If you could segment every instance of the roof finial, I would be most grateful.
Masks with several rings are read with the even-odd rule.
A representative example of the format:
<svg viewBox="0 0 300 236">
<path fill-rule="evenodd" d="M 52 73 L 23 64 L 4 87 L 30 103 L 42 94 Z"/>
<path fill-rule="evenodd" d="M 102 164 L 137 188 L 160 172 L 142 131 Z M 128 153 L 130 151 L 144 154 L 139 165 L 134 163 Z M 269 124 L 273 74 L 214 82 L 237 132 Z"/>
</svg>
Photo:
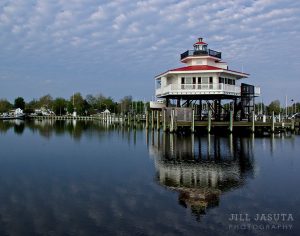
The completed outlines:
<svg viewBox="0 0 300 236">
<path fill-rule="evenodd" d="M 204 40 L 202 39 L 204 38 L 200 37 L 198 38 L 199 42 L 202 42 Z"/>
</svg>

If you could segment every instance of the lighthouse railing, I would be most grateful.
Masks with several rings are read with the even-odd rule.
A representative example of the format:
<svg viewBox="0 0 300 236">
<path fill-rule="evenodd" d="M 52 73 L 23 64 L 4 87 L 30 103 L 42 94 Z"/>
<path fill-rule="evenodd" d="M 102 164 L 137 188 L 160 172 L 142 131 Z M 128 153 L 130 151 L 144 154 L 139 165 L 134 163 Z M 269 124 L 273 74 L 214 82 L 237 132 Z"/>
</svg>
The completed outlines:
<svg viewBox="0 0 300 236">
<path fill-rule="evenodd" d="M 221 93 L 229 93 L 233 94 L 238 95 L 241 93 L 241 87 L 238 85 L 232 85 L 220 83 L 215 83 L 211 84 L 207 83 L 208 84 L 170 84 L 164 87 L 162 87 L 158 89 L 156 89 L 156 95 L 164 95 L 181 92 L 190 93 L 198 93 L 198 92 L 202 94 L 207 92 L 208 93 L 212 92 Z"/>
<path fill-rule="evenodd" d="M 188 50 L 181 54 L 180 59 L 181 57 L 181 60 L 189 56 L 200 56 L 207 55 L 215 57 L 221 59 L 221 52 L 220 52 L 210 49 L 206 50 Z"/>
</svg>

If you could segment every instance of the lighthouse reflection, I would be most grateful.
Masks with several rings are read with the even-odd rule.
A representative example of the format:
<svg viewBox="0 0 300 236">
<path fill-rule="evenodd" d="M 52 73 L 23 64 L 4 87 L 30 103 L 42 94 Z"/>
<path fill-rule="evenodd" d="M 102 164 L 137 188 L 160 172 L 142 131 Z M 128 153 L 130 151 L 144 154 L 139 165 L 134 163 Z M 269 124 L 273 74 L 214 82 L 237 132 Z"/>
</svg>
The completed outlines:
<svg viewBox="0 0 300 236">
<path fill-rule="evenodd" d="M 156 173 L 156 180 L 162 186 L 170 190 L 178 192 L 178 201 L 180 205 L 186 208 L 190 208 L 197 220 L 200 220 L 202 215 L 206 214 L 208 209 L 219 205 L 221 195 L 243 186 L 246 182 L 247 178 L 251 178 L 254 174 L 254 165 L 251 139 L 246 139 L 232 136 L 226 137 L 220 137 L 209 135 L 206 137 L 197 137 L 193 135 L 187 137 L 170 134 L 162 134 L 153 132 L 147 140 L 151 140 L 149 147 L 150 152 L 154 158 Z"/>
</svg>

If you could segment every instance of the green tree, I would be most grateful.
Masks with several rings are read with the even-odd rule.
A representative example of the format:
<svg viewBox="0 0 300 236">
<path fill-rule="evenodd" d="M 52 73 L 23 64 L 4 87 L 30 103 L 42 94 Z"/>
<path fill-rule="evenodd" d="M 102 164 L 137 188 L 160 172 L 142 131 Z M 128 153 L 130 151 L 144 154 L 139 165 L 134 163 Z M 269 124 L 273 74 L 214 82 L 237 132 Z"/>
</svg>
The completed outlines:
<svg viewBox="0 0 300 236">
<path fill-rule="evenodd" d="M 24 110 L 25 106 L 25 102 L 23 98 L 21 97 L 17 97 L 14 102 L 14 108 L 19 108 L 23 110 Z"/>
<path fill-rule="evenodd" d="M 97 100 L 95 96 L 88 94 L 90 95 L 87 95 L 85 100 L 86 100 L 89 105 L 93 108 L 96 108 L 97 102 Z"/>
<path fill-rule="evenodd" d="M 95 96 L 96 101 L 95 105 L 95 109 L 102 111 L 104 111 L 106 107 L 105 103 L 106 97 L 101 94 L 99 94 Z"/>
<path fill-rule="evenodd" d="M 74 107 L 72 101 L 68 101 L 67 104 L 67 112 L 70 114 L 72 114 L 74 110 Z"/>
<path fill-rule="evenodd" d="M 35 109 L 36 109 L 40 108 L 39 103 L 36 99 L 34 99 L 32 100 L 25 105 L 25 113 L 34 113 Z"/>
<path fill-rule="evenodd" d="M 78 115 L 84 115 L 85 113 L 86 104 L 83 98 L 80 93 L 75 93 L 75 94 L 71 96 L 70 101 L 73 105 L 74 106 L 74 110 L 76 111 Z"/>
<path fill-rule="evenodd" d="M 46 95 L 41 97 L 38 102 L 39 106 L 40 107 L 38 108 L 43 107 L 50 109 L 52 108 L 53 100 L 52 96 L 49 94 Z"/>
<path fill-rule="evenodd" d="M 255 106 L 255 112 L 259 114 L 264 114 L 266 109 L 266 107 L 264 103 L 256 103 Z"/>
<path fill-rule="evenodd" d="M 56 98 L 53 102 L 53 109 L 56 115 L 65 115 L 67 106 L 67 101 L 63 98 Z"/>
<path fill-rule="evenodd" d="M 13 108 L 13 106 L 10 102 L 5 99 L 1 99 L 0 102 L 0 113 L 3 113 L 8 111 Z"/>
<path fill-rule="evenodd" d="M 126 96 L 122 99 L 121 100 L 119 105 L 120 107 L 120 111 L 123 113 L 127 113 L 131 110 L 129 109 L 132 109 L 132 96 Z"/>
<path fill-rule="evenodd" d="M 280 101 L 278 100 L 274 100 L 276 101 L 272 101 L 267 108 L 268 114 L 271 115 L 274 110 L 274 114 L 277 115 L 279 114 L 281 109 L 280 108 Z"/>
</svg>

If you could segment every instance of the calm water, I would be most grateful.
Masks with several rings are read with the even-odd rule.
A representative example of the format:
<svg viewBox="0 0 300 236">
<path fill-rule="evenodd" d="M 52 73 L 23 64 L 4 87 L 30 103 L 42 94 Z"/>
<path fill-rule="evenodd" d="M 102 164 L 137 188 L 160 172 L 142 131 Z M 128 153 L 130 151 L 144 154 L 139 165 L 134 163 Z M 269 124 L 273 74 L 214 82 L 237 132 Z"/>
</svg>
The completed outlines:
<svg viewBox="0 0 300 236">
<path fill-rule="evenodd" d="M 203 136 L 179 136 L 153 132 L 147 132 L 143 129 L 133 130 L 126 128 L 110 127 L 91 122 L 27 122 L 0 122 L 0 235 L 162 235 L 300 235 L 300 156 L 300 137 L 293 135 L 267 137 Z M 291 214 L 293 221 L 274 220 L 254 221 L 255 214 Z M 230 221 L 231 215 L 236 213 L 248 214 L 251 221 L 243 221 L 243 217 L 235 221 Z"/>
</svg>

